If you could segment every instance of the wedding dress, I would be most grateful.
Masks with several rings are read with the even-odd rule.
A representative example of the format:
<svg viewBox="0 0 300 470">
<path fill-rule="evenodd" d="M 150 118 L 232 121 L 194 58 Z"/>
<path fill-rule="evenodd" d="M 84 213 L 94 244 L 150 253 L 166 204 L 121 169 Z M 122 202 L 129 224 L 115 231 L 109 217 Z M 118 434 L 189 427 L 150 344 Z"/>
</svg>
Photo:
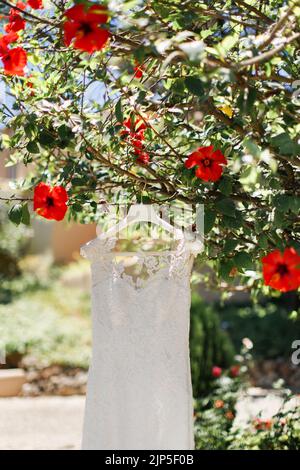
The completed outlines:
<svg viewBox="0 0 300 470">
<path fill-rule="evenodd" d="M 193 404 L 189 352 L 189 321 L 191 296 L 190 291 L 190 275 L 194 257 L 200 250 L 196 241 L 190 245 L 182 238 L 175 250 L 152 253 L 143 252 L 122 254 L 114 251 L 116 238 L 104 239 L 96 238 L 81 248 L 81 254 L 90 260 L 92 273 L 92 297 L 93 351 L 89 371 L 82 446 L 82 450 L 189 450 L 194 448 L 193 427 Z"/>
</svg>

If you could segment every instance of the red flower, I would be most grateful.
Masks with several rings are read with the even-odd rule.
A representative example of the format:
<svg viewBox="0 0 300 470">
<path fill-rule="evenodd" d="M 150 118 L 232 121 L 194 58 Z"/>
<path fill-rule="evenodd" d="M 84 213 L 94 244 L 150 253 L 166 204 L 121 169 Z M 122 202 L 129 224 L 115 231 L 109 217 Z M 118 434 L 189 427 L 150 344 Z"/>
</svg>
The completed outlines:
<svg viewBox="0 0 300 470">
<path fill-rule="evenodd" d="M 7 34 L 0 37 L 0 56 L 4 55 L 9 49 L 8 50 L 8 45 L 12 43 L 13 42 L 17 41 L 19 37 L 18 34 L 14 33 L 15 32 L 11 32 Z"/>
<path fill-rule="evenodd" d="M 6 32 L 17 32 L 25 29 L 26 24 L 25 20 L 19 15 L 17 14 L 12 17 L 10 17 L 10 21 L 9 22 L 4 28 Z"/>
<path fill-rule="evenodd" d="M 268 419 L 264 420 L 259 418 L 256 418 L 253 423 L 255 429 L 260 430 L 268 430 L 272 428 L 272 420 Z"/>
<path fill-rule="evenodd" d="M 23 1 L 19 1 L 16 3 L 16 7 L 22 10 L 25 10 L 27 5 L 26 4 L 26 3 L 22 2 Z M 27 1 L 27 4 L 30 4 L 29 3 L 29 1 Z"/>
<path fill-rule="evenodd" d="M 222 165 L 228 164 L 226 159 L 220 150 L 214 150 L 214 146 L 208 146 L 206 147 L 200 147 L 194 152 L 189 156 L 185 163 L 185 167 L 188 169 L 192 168 L 196 166 L 196 169 L 195 173 L 196 177 L 205 181 L 217 181 L 221 177 L 223 170 Z"/>
<path fill-rule="evenodd" d="M 235 417 L 233 412 L 232 411 L 228 411 L 225 413 L 225 417 L 229 420 L 232 421 L 234 418 Z"/>
<path fill-rule="evenodd" d="M 148 164 L 150 160 L 150 157 L 148 153 L 144 151 L 143 141 L 144 139 L 144 132 L 147 127 L 146 123 L 140 118 L 135 119 L 135 117 L 128 117 L 123 123 L 125 128 L 120 132 L 122 136 L 126 138 L 126 142 L 132 146 L 134 153 L 137 157 L 136 162 L 140 164 Z"/>
<path fill-rule="evenodd" d="M 224 401 L 219 399 L 214 402 L 214 406 L 216 409 L 220 409 L 224 407 Z"/>
<path fill-rule="evenodd" d="M 140 151 L 136 149 L 135 152 L 135 153 L 138 157 L 136 161 L 141 164 L 148 164 L 150 160 L 150 157 L 148 153 L 143 151 Z"/>
<path fill-rule="evenodd" d="M 147 127 L 146 123 L 140 118 L 139 117 L 135 119 L 135 117 L 128 117 L 123 123 L 126 129 L 126 130 L 121 132 L 125 133 L 139 135 L 140 135 L 142 139 L 143 136 L 143 132 Z"/>
<path fill-rule="evenodd" d="M 143 65 L 139 64 L 138 61 L 135 61 L 135 65 L 134 70 L 135 72 L 134 77 L 138 79 L 142 78 L 143 76 L 144 69 Z"/>
<path fill-rule="evenodd" d="M 24 76 L 24 68 L 27 63 L 27 55 L 23 48 L 19 47 L 12 49 L 8 50 L 1 56 L 4 67 L 4 70 L 7 75 L 13 75 Z"/>
<path fill-rule="evenodd" d="M 218 367 L 219 366 L 214 366 L 212 369 L 212 376 L 215 378 L 219 378 L 221 376 L 222 372 L 222 368 Z"/>
<path fill-rule="evenodd" d="M 68 197 L 66 190 L 62 186 L 56 186 L 52 187 L 42 182 L 35 187 L 34 194 L 34 209 L 38 214 L 47 219 L 51 220 L 55 220 L 59 221 L 63 219 L 65 215 L 68 208 L 66 204 Z"/>
<path fill-rule="evenodd" d="M 30 96 L 35 96 L 34 87 L 34 85 L 32 81 L 31 80 L 32 75 L 29 75 L 27 80 L 24 82 L 24 86 L 27 88 L 31 89 Z"/>
<path fill-rule="evenodd" d="M 240 372 L 240 367 L 239 365 L 235 365 L 230 368 L 230 373 L 231 377 L 235 378 L 238 377 L 238 376 Z"/>
<path fill-rule="evenodd" d="M 277 249 L 262 258 L 263 268 L 263 273 L 265 284 L 279 291 L 284 292 L 295 290 L 300 286 L 300 257 L 294 248 L 286 248 L 283 254 Z"/>
<path fill-rule="evenodd" d="M 38 9 L 42 9 L 43 7 L 43 0 L 27 0 L 27 4 L 32 8 L 37 10 Z"/>
<path fill-rule="evenodd" d="M 4 28 L 6 32 L 17 32 L 21 30 L 24 30 L 26 25 L 26 21 L 24 19 L 21 15 L 20 11 L 14 8 L 11 8 L 9 14 L 9 22 Z M 27 5 L 22 2 L 18 2 L 16 5 L 19 9 L 24 10 L 25 10 L 26 6 Z"/>
<path fill-rule="evenodd" d="M 64 35 L 65 45 L 68 46 L 72 43 L 75 48 L 85 51 L 91 54 L 95 51 L 102 49 L 110 36 L 110 34 L 108 30 L 100 28 L 100 25 L 104 24 L 108 21 L 108 17 L 105 7 L 100 5 L 94 5 L 86 9 L 85 4 L 77 4 L 65 12 L 67 20 L 64 24 Z"/>
</svg>

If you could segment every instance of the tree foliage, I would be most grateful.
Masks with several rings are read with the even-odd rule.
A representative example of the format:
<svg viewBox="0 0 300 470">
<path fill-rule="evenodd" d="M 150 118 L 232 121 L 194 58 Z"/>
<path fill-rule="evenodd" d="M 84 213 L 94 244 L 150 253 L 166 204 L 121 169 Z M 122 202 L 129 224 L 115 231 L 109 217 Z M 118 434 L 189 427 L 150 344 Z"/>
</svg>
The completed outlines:
<svg viewBox="0 0 300 470">
<path fill-rule="evenodd" d="M 300 121 L 297 79 L 299 88 L 300 1 L 275 0 L 258 2 L 251 0 L 202 1 L 188 0 L 113 0 L 108 3 L 110 39 L 101 51 L 88 54 L 64 43 L 63 34 L 64 12 L 75 2 L 56 0 L 44 4 L 45 9 L 23 12 L 27 27 L 21 32 L 19 42 L 28 54 L 28 72 L 23 77 L 0 74 L 7 86 L 8 98 L 0 111 L 2 124 L 12 131 L 9 137 L 3 135 L 2 146 L 11 149 L 10 163 L 21 161 L 31 165 L 32 171 L 20 187 L 30 190 L 42 181 L 66 187 L 69 197 L 69 217 L 86 221 L 97 216 L 100 201 L 112 201 L 121 190 L 127 201 L 140 200 L 161 203 L 177 201 L 205 205 L 206 254 L 220 280 L 231 282 L 239 275 L 249 285 L 260 286 L 259 275 L 254 275 L 261 257 L 276 248 L 283 249 L 288 246 L 300 249 L 299 225 L 300 189 L 299 179 L 300 159 L 299 129 Z M 227 160 L 222 176 L 217 182 L 204 182 L 183 165 L 187 158 L 198 147 L 211 145 L 222 151 Z M 146 124 L 143 145 L 150 161 L 144 164 L 137 161 L 134 148 L 122 135 L 123 123 L 129 116 Z M 11 6 L 10 1 L 0 0 L 1 13 L 5 14 Z M 22 214 L 19 208 L 11 214 Z"/>
</svg>

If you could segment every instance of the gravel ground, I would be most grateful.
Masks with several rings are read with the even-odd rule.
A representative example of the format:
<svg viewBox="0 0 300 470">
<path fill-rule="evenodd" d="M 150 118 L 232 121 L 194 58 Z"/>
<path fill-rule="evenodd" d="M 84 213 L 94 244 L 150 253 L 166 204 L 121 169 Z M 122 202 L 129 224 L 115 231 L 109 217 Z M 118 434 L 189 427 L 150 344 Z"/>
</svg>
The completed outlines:
<svg viewBox="0 0 300 470">
<path fill-rule="evenodd" d="M 72 397 L 48 397 L 26 398 L 6 398 L 0 399 L 0 450 L 76 450 L 80 449 L 83 415 L 85 398 L 80 396 Z"/>
</svg>

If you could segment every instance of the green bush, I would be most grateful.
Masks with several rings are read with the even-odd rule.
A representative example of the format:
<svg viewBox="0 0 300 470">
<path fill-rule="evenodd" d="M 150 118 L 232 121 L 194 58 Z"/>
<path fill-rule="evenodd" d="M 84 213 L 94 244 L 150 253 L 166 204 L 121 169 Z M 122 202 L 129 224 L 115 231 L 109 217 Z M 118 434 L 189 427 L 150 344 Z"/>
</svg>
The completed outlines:
<svg viewBox="0 0 300 470">
<path fill-rule="evenodd" d="M 192 298 L 191 317 L 190 342 L 190 347 L 191 365 L 194 395 L 196 397 L 206 393 L 210 390 L 212 381 L 212 370 L 213 366 L 217 365 L 225 368 L 232 364 L 234 356 L 234 349 L 228 334 L 221 329 L 219 317 L 216 311 L 213 307 L 205 303 L 198 294 L 193 294 Z"/>
<path fill-rule="evenodd" d="M 5 347 L 7 355 L 18 354 L 24 355 L 29 354 L 34 356 L 37 364 L 59 364 L 67 366 L 76 366 L 87 368 L 90 354 L 90 325 L 88 319 L 84 316 L 78 316 L 70 303 L 68 315 L 62 313 L 64 307 L 49 291 L 25 296 L 21 299 L 4 306 L 0 306 L 0 346 Z M 80 299 L 80 295 L 65 289 L 63 299 L 67 304 L 71 294 L 77 301 L 78 307 L 84 310 L 87 303 L 86 298 Z"/>
<path fill-rule="evenodd" d="M 300 338 L 300 318 L 293 320 L 289 318 L 288 311 L 285 306 L 268 301 L 266 304 L 256 304 L 239 306 L 231 304 L 219 308 L 220 316 L 233 342 L 236 351 L 238 351 L 242 340 L 245 337 L 250 338 L 254 345 L 253 352 L 253 357 L 257 359 L 271 359 L 279 357 L 289 357 L 291 353 L 291 345 L 294 340 Z"/>
<path fill-rule="evenodd" d="M 26 252 L 28 248 L 30 240 L 32 234 L 32 230 L 23 225 L 17 227 L 8 221 L 6 211 L 3 206 L 0 206 L 0 303 L 7 303 L 11 301 L 14 295 L 20 292 L 23 292 L 32 285 L 37 284 L 37 279 L 30 276 L 22 279 L 22 273 L 19 264 L 19 260 Z"/>
<path fill-rule="evenodd" d="M 249 355 L 247 349 L 243 348 L 239 357 L 239 364 L 225 371 L 223 370 L 221 376 L 212 380 L 210 393 L 203 397 L 198 398 L 195 402 L 195 445 L 197 450 L 223 450 L 227 449 L 231 442 L 231 437 L 236 411 L 235 409 L 239 393 L 245 382 L 245 375 L 248 369 L 247 365 L 249 359 Z"/>
<path fill-rule="evenodd" d="M 227 441 L 229 450 L 300 450 L 300 406 L 288 402 L 292 396 L 288 395 L 281 408 L 273 418 L 269 420 L 262 420 L 258 419 L 259 426 L 255 422 L 250 424 L 246 430 L 235 430 L 231 435 Z"/>
</svg>

